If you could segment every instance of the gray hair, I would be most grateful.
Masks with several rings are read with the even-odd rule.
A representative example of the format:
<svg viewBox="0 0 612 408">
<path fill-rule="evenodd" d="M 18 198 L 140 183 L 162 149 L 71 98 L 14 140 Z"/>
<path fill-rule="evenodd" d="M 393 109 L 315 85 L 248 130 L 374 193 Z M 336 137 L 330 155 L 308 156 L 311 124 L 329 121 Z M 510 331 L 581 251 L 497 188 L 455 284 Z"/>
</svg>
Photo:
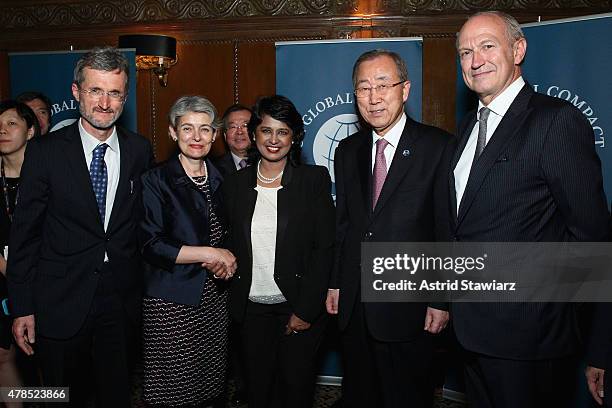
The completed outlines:
<svg viewBox="0 0 612 408">
<path fill-rule="evenodd" d="M 183 116 L 191 112 L 208 114 L 212 120 L 211 127 L 217 131 L 221 126 L 221 122 L 219 119 L 215 106 L 206 98 L 201 96 L 196 95 L 194 96 L 183 96 L 176 100 L 176 101 L 171 108 L 168 116 L 170 124 L 174 129 L 177 129 L 179 119 Z"/>
<path fill-rule="evenodd" d="M 124 55 L 114 47 L 106 46 L 108 47 L 97 47 L 86 53 L 79 59 L 74 69 L 73 80 L 77 85 L 80 88 L 85 79 L 84 76 L 84 69 L 88 68 L 102 71 L 113 72 L 118 70 L 126 74 L 126 90 L 129 82 L 129 65 L 128 61 Z"/>
<path fill-rule="evenodd" d="M 403 82 L 408 81 L 408 74 L 406 65 L 404 61 L 400 55 L 394 52 L 388 50 L 382 49 L 377 49 L 368 51 L 360 55 L 356 61 L 353 67 L 352 77 L 353 87 L 355 88 L 357 85 L 357 79 L 356 75 L 359 67 L 363 62 L 371 60 L 381 56 L 387 56 L 393 59 L 395 63 L 399 80 Z"/>
<path fill-rule="evenodd" d="M 506 35 L 510 45 L 512 45 L 517 41 L 525 37 L 525 36 L 519 23 L 514 17 L 504 12 L 495 10 L 487 11 L 478 12 L 470 16 L 467 21 L 475 17 L 482 16 L 497 17 L 501 19 L 505 27 Z M 458 31 L 456 39 L 456 48 L 459 49 L 459 35 L 461 31 Z"/>
</svg>

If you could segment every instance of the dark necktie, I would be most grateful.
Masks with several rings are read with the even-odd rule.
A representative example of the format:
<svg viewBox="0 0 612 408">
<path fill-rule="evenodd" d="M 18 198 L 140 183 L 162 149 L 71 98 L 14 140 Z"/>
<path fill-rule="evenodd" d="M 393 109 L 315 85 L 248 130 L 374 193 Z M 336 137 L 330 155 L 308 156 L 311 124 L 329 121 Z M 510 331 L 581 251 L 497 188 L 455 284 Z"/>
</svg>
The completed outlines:
<svg viewBox="0 0 612 408">
<path fill-rule="evenodd" d="M 384 153 L 385 149 L 389 143 L 386 139 L 380 137 L 376 144 L 376 148 L 375 161 L 373 173 L 372 198 L 372 208 L 375 208 L 387 174 L 387 168 L 386 159 Z"/>
<path fill-rule="evenodd" d="M 105 153 L 108 147 L 107 143 L 101 143 L 93 151 L 93 155 L 90 167 L 90 176 L 98 207 L 102 222 L 104 225 L 105 217 L 106 198 L 107 190 L 108 178 L 106 165 L 104 159 Z"/>
<path fill-rule="evenodd" d="M 241 159 L 238 164 L 241 170 L 242 169 L 244 168 L 247 167 L 247 163 L 245 159 Z"/>
<path fill-rule="evenodd" d="M 474 161 L 476 161 L 482 153 L 484 149 L 486 144 L 487 124 L 488 117 L 491 111 L 489 108 L 484 107 L 480 109 L 479 121 L 479 126 L 477 140 L 476 148 L 474 157 Z"/>
</svg>

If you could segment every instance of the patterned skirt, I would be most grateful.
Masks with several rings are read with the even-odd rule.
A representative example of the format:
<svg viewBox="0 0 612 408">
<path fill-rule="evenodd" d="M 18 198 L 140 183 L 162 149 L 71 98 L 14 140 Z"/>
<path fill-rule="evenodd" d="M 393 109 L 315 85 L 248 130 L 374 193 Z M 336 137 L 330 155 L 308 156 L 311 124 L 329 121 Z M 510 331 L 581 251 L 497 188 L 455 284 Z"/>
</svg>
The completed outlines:
<svg viewBox="0 0 612 408">
<path fill-rule="evenodd" d="M 205 282 L 200 304 L 196 306 L 178 304 L 154 298 L 145 298 L 143 303 L 144 343 L 144 398 L 147 403 L 177 406 L 191 404 L 196 404 L 216 398 L 224 391 L 227 365 L 228 327 L 229 323 L 227 283 L 209 277 Z"/>
</svg>

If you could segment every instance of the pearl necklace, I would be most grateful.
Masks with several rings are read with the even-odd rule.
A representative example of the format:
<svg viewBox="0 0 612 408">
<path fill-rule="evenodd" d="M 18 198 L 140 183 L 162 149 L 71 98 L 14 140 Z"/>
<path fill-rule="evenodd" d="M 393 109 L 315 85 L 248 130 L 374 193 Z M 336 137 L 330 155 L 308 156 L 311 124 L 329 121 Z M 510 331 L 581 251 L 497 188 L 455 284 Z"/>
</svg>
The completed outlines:
<svg viewBox="0 0 612 408">
<path fill-rule="evenodd" d="M 268 178 L 262 175 L 260 168 L 261 160 L 260 160 L 257 165 L 257 177 L 262 183 L 266 184 L 270 184 L 281 178 L 284 172 L 284 170 L 282 170 L 279 174 L 272 178 Z"/>
<path fill-rule="evenodd" d="M 194 176 L 197 177 L 203 177 L 202 181 L 199 182 L 199 183 L 194 180 L 194 178 L 185 171 L 187 175 L 191 180 L 193 182 L 196 184 L 205 184 L 207 181 L 208 177 L 208 173 L 206 163 L 203 159 L 202 163 L 204 171 L 204 176 Z M 182 154 L 179 153 L 179 160 L 182 164 Z"/>
</svg>

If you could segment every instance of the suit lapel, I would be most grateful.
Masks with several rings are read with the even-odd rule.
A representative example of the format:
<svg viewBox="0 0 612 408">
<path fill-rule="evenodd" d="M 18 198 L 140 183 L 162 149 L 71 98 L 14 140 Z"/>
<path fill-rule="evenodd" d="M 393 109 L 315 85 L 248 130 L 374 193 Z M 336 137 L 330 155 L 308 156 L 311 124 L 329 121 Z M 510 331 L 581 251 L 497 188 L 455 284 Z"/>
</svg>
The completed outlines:
<svg viewBox="0 0 612 408">
<path fill-rule="evenodd" d="M 528 107 L 529 100 L 533 94 L 530 84 L 525 85 L 514 100 L 477 161 L 473 163 L 457 216 L 457 225 L 459 225 L 465 216 L 478 192 L 485 178 L 508 144 L 521 128 L 523 123 L 531 111 Z"/>
<path fill-rule="evenodd" d="M 107 230 L 109 232 L 111 232 L 119 216 L 119 213 L 123 207 L 120 203 L 124 203 L 128 196 L 134 193 L 133 188 L 134 180 L 130 179 L 131 170 L 134 162 L 132 147 L 127 135 L 119 128 L 117 128 L 117 134 L 120 152 L 120 164 L 119 179 Z"/>
<path fill-rule="evenodd" d="M 414 127 L 410 118 L 407 118 L 406 123 L 394 154 L 393 159 L 376 205 L 373 212 L 374 217 L 379 213 L 393 193 L 404 179 L 408 171 L 412 166 L 412 155 L 415 153 L 410 150 L 417 135 L 414 131 Z"/>
<path fill-rule="evenodd" d="M 281 258 L 278 252 L 282 253 L 283 249 L 282 249 L 285 238 L 289 217 L 289 212 L 291 208 L 290 201 L 292 190 L 291 180 L 294 174 L 294 170 L 291 164 L 287 162 L 281 182 L 282 188 L 278 191 L 277 198 L 277 222 L 276 245 L 276 254 L 275 259 L 277 260 Z"/>
<path fill-rule="evenodd" d="M 100 216 L 96 199 L 93 189 L 90 175 L 87 163 L 85 157 L 79 132 L 78 119 L 71 127 L 70 131 L 66 133 L 67 151 L 66 157 L 71 170 L 69 178 L 75 185 L 75 191 L 79 191 L 83 192 L 84 202 L 85 206 L 90 214 L 89 216 L 98 220 L 99 227 L 103 228 L 102 220 Z"/>
<path fill-rule="evenodd" d="M 369 216 L 372 212 L 372 194 L 371 190 L 372 180 L 372 140 L 371 131 L 363 130 L 362 138 L 362 142 L 357 151 L 356 166 L 359 172 L 359 178 L 361 186 L 362 199 L 364 204 L 365 212 Z"/>
<path fill-rule="evenodd" d="M 459 144 L 452 158 L 450 167 L 448 188 L 449 190 L 451 219 L 456 226 L 457 219 L 457 205 L 455 183 L 454 170 L 464 150 L 470 135 L 473 128 L 476 123 L 476 111 L 472 111 L 468 115 L 469 120 L 464 120 L 458 134 L 462 136 L 461 137 Z"/>
<path fill-rule="evenodd" d="M 250 259 L 252 260 L 251 226 L 257 197 L 257 192 L 255 189 L 256 183 L 256 165 L 253 165 L 244 170 L 249 172 L 249 178 L 242 178 L 249 183 L 245 186 L 240 186 L 235 191 L 244 191 L 246 192 L 244 205 L 238 204 L 238 210 L 244 212 L 242 217 L 237 218 L 245 220 L 243 223 L 243 233 L 247 247 Z"/>
</svg>

